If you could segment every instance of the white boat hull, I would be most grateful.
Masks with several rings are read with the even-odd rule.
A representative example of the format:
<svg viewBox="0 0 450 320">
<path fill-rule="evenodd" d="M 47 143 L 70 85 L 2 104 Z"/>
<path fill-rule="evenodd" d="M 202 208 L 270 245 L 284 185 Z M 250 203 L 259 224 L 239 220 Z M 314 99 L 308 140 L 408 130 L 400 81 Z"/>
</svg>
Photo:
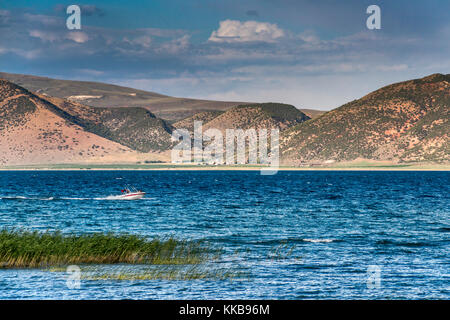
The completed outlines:
<svg viewBox="0 0 450 320">
<path fill-rule="evenodd" d="M 145 196 L 145 192 L 137 192 L 135 193 L 130 193 L 118 196 L 118 199 L 125 200 L 136 200 L 141 199 Z"/>
</svg>

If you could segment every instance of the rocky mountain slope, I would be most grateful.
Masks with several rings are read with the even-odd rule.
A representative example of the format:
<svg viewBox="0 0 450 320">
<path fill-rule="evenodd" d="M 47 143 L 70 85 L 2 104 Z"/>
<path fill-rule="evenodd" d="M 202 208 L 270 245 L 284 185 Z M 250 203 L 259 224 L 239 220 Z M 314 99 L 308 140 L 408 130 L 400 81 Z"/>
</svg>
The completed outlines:
<svg viewBox="0 0 450 320">
<path fill-rule="evenodd" d="M 450 161 L 450 141 L 449 137 L 450 129 L 449 119 L 450 101 L 450 75 L 434 74 L 425 78 L 402 82 L 390 85 L 373 92 L 358 100 L 353 101 L 322 115 L 317 118 L 300 124 L 285 131 L 281 140 L 282 156 L 286 162 L 296 164 L 304 162 L 329 160 L 340 161 L 348 161 L 360 158 L 378 160 L 388 160 L 396 162 L 419 161 Z"/>
<path fill-rule="evenodd" d="M 87 130 L 105 138 L 121 144 L 139 152 L 162 151 L 169 150 L 172 146 L 171 135 L 174 128 L 164 120 L 158 118 L 148 110 L 136 107 L 122 108 L 116 107 L 112 108 L 90 107 L 77 103 L 58 98 L 43 97 L 61 110 L 67 113 L 71 118 L 71 120 L 81 125 Z"/>
<path fill-rule="evenodd" d="M 298 165 L 308 163 L 341 162 L 366 159 L 395 162 L 450 162 L 450 75 L 436 74 L 424 78 L 407 81 L 387 86 L 312 119 L 291 105 L 272 103 L 246 104 L 233 107 L 225 111 L 211 110 L 201 112 L 173 124 L 156 116 L 147 109 L 138 107 L 91 107 L 76 101 L 50 96 L 44 92 L 35 93 L 6 80 L 0 80 L 0 166 L 18 164 L 81 163 L 101 163 L 151 161 L 170 161 L 170 151 L 174 143 L 170 138 L 174 128 L 185 128 L 192 131 L 194 120 L 203 120 L 203 129 L 216 128 L 223 132 L 227 129 L 259 129 L 280 128 L 281 159 L 284 164 Z"/>
<path fill-rule="evenodd" d="M 258 104 L 254 104 L 240 105 L 223 112 L 219 111 L 209 111 L 196 114 L 173 124 L 177 129 L 186 129 L 193 134 L 195 121 L 202 121 L 203 132 L 209 129 L 219 129 L 224 134 L 227 129 L 241 129 L 245 130 L 250 129 L 268 129 L 277 128 L 281 131 L 300 123 L 311 119 L 302 112 L 291 105 L 275 103 L 262 103 Z"/>
<path fill-rule="evenodd" d="M 259 104 L 250 104 L 237 106 L 230 109 L 204 124 L 203 129 L 215 128 L 224 132 L 227 129 L 242 129 L 244 130 L 252 128 L 257 129 L 266 129 L 277 128 L 281 131 L 310 119 L 309 117 L 302 112 L 291 105 L 276 103 L 261 103 Z"/>
<path fill-rule="evenodd" d="M 79 162 L 113 162 L 122 161 L 127 162 L 142 158 L 150 160 L 168 160 L 167 156 L 160 155 L 172 147 L 171 135 L 173 127 L 164 120 L 158 118 L 146 109 L 134 107 L 126 108 L 95 108 L 66 100 L 32 93 L 17 85 L 5 80 L 0 80 L 0 165 Z"/>
<path fill-rule="evenodd" d="M 193 132 L 194 128 L 194 121 L 202 121 L 203 124 L 205 124 L 224 113 L 224 111 L 203 111 L 205 112 L 201 112 L 194 114 L 194 115 L 178 121 L 173 124 L 174 127 L 181 129 L 186 129 L 191 132 Z"/>
<path fill-rule="evenodd" d="M 90 132 L 75 122 L 70 120 L 65 114 L 46 101 L 41 99 L 24 89 L 14 84 L 4 80 L 0 80 L 0 165 L 21 164 L 29 164 L 67 162 L 105 161 L 108 159 L 126 157 L 134 154 L 131 149 Z"/>
</svg>

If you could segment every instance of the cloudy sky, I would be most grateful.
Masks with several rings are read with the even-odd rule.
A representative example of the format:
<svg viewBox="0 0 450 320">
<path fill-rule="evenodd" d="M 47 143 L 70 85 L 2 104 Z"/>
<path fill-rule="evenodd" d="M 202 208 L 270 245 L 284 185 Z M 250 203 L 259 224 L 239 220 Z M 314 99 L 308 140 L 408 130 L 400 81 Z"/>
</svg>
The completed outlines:
<svg viewBox="0 0 450 320">
<path fill-rule="evenodd" d="M 129 86 L 174 96 L 212 99 L 261 102 L 268 101 L 291 103 L 300 108 L 331 109 L 389 83 L 420 77 L 433 73 L 450 73 L 450 0 L 404 0 L 388 1 L 368 0 L 187 0 L 118 1 L 114 0 L 69 2 L 59 1 L 0 0 L 0 70 L 6 72 L 40 75 L 58 78 L 99 81 Z M 66 7 L 74 3 L 81 7 L 81 30 L 68 30 L 66 26 Z M 367 6 L 375 4 L 381 8 L 381 30 L 367 30 Z"/>
</svg>

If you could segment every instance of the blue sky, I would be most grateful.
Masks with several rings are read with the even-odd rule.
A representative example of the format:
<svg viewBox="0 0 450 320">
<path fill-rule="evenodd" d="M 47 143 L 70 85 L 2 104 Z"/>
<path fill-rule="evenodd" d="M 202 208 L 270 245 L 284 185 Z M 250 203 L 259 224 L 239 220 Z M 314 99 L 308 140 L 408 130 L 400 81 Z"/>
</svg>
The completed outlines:
<svg viewBox="0 0 450 320">
<path fill-rule="evenodd" d="M 450 73 L 450 2 L 446 0 L 415 1 L 313 0 L 235 0 L 96 1 L 64 2 L 66 1 L 0 1 L 0 71 L 29 74 L 60 78 L 109 82 L 175 96 L 227 100 L 264 102 L 271 101 L 290 103 L 300 108 L 330 109 L 357 98 L 386 84 L 436 73 Z M 82 30 L 67 30 L 65 10 L 70 3 L 81 6 Z M 381 7 L 381 30 L 367 30 L 366 25 L 366 9 L 371 3 Z"/>
</svg>

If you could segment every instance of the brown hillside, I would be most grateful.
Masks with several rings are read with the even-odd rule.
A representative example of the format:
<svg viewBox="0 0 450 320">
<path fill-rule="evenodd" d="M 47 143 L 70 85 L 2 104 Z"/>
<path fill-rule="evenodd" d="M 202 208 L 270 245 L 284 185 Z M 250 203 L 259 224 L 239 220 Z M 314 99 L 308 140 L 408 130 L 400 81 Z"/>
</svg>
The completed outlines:
<svg viewBox="0 0 450 320">
<path fill-rule="evenodd" d="M 0 78 L 8 80 L 29 90 L 29 91 L 52 97 L 56 97 L 91 106 L 107 108 L 128 107 L 139 107 L 144 108 L 150 111 L 159 118 L 166 119 L 172 121 L 178 121 L 205 111 L 224 111 L 238 105 L 244 104 L 246 102 L 239 102 L 219 101 L 195 99 L 172 97 L 152 92 L 104 83 L 96 82 L 65 80 L 55 79 L 30 75 L 16 74 L 0 72 Z M 323 111 L 304 109 L 300 110 L 312 118 L 314 118 Z"/>
<path fill-rule="evenodd" d="M 293 106 L 284 104 L 274 103 L 261 103 L 259 104 L 241 105 L 230 109 L 203 125 L 203 129 L 215 128 L 224 132 L 227 129 L 241 129 L 245 130 L 253 128 L 257 130 L 262 129 L 268 129 L 277 128 L 281 131 L 310 119 L 310 118 Z"/>
<path fill-rule="evenodd" d="M 194 130 L 194 121 L 202 121 L 204 125 L 205 124 L 211 121 L 215 118 L 219 116 L 224 112 L 222 111 L 204 111 L 206 112 L 201 112 L 193 115 L 182 120 L 178 121 L 173 124 L 173 126 L 179 129 L 186 129 L 191 132 Z"/>
<path fill-rule="evenodd" d="M 424 78 L 408 81 L 387 86 L 371 93 L 360 99 L 351 102 L 324 114 L 315 119 L 296 126 L 286 131 L 281 140 L 282 153 L 285 160 L 292 163 L 298 163 L 304 161 L 321 161 L 325 160 L 348 161 L 360 158 L 379 160 L 402 161 L 450 161 L 449 142 L 450 75 L 435 74 Z"/>
<path fill-rule="evenodd" d="M 314 119 L 318 117 L 328 111 L 319 110 L 309 109 L 300 109 L 300 111 L 301 111 L 305 114 L 312 119 Z"/>
<path fill-rule="evenodd" d="M 143 108 L 112 108 L 90 107 L 63 99 L 45 96 L 44 98 L 61 109 L 73 118 L 73 120 L 81 125 L 87 130 L 105 138 L 119 143 L 139 152 L 157 152 L 169 150 L 172 146 L 171 135 L 173 127 L 163 119 L 159 119 L 149 111 Z"/>
<path fill-rule="evenodd" d="M 101 159 L 119 158 L 134 153 L 129 148 L 86 131 L 80 126 L 68 120 L 54 112 L 47 102 L 18 86 L 5 80 L 0 80 L 0 165 L 29 164 L 72 162 L 103 161 Z"/>
<path fill-rule="evenodd" d="M 77 102 L 90 106 L 107 108 L 114 107 L 139 107 L 147 109 L 159 117 L 170 120 L 179 120 L 205 110 L 224 110 L 237 105 L 242 104 L 242 102 L 235 102 L 217 101 L 172 97 L 152 92 L 115 85 L 97 82 L 79 81 L 54 79 L 45 77 L 0 72 L 0 78 L 6 79 L 23 87 L 33 92 L 59 98 L 67 99 L 73 102 Z"/>
</svg>

